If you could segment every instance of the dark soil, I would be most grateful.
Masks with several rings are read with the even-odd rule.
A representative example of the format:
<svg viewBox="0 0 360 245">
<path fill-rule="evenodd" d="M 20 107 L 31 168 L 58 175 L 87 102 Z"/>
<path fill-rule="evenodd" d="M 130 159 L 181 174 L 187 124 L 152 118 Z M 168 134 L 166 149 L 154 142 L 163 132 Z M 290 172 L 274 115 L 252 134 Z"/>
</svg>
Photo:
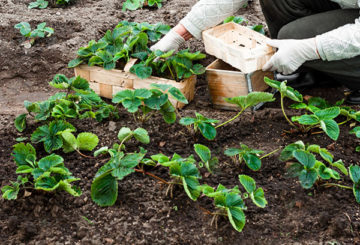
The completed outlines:
<svg viewBox="0 0 360 245">
<path fill-rule="evenodd" d="M 194 154 L 193 143 L 206 144 L 220 160 L 220 165 L 215 175 L 208 176 L 203 169 L 201 182 L 215 187 L 220 183 L 229 188 L 239 184 L 237 176 L 243 173 L 252 176 L 259 186 L 263 187 L 269 204 L 266 208 L 261 209 L 248 202 L 246 214 L 247 222 L 242 233 L 237 233 L 226 219 L 219 219 L 218 228 L 210 225 L 211 216 L 204 214 L 203 209 L 214 211 L 212 201 L 202 196 L 197 202 L 192 202 L 181 188 L 175 189 L 174 197 L 165 196 L 165 187 L 152 178 L 137 173 L 129 176 L 119 183 L 119 198 L 113 207 L 101 208 L 91 201 L 90 192 L 91 182 L 97 170 L 107 159 L 86 159 L 74 153 L 68 154 L 56 152 L 64 157 L 66 165 L 76 177 L 81 179 L 78 183 L 84 192 L 81 197 L 75 198 L 65 193 L 21 192 L 17 201 L 6 201 L 0 198 L 0 244 L 218 244 L 319 244 L 360 244 L 360 206 L 356 203 L 351 191 L 324 187 L 320 184 L 309 190 L 302 189 L 298 181 L 286 176 L 286 164 L 278 160 L 279 152 L 263 160 L 261 168 L 257 173 L 237 164 L 223 154 L 226 147 L 236 147 L 240 142 L 267 153 L 299 140 L 328 148 L 335 155 L 335 159 L 342 159 L 346 166 L 359 163 L 359 153 L 355 153 L 355 146 L 360 144 L 359 140 L 348 134 L 349 125 L 341 125 L 341 135 L 335 143 L 323 134 L 287 134 L 283 131 L 291 129 L 282 115 L 277 101 L 254 113 L 247 112 L 239 119 L 218 130 L 216 141 L 207 141 L 200 136 L 191 134 L 180 124 L 167 125 L 159 115 L 142 125 L 133 122 L 131 115 L 122 109 L 119 120 L 100 123 L 90 120 L 72 122 L 80 132 L 86 131 L 96 133 L 100 140 L 99 146 L 109 146 L 116 142 L 118 130 L 125 125 L 134 129 L 140 126 L 149 131 L 151 144 L 144 146 L 150 155 L 160 152 L 170 156 L 175 152 L 184 156 Z M 24 100 L 36 101 L 45 99 L 54 92 L 47 84 L 57 72 L 71 76 L 74 71 L 66 69 L 67 62 L 75 57 L 75 51 L 92 39 L 97 39 L 121 20 L 157 22 L 162 22 L 174 25 L 186 14 L 194 3 L 190 1 L 166 1 L 163 8 L 158 10 L 147 8 L 133 12 L 121 12 L 122 1 L 102 0 L 98 1 L 84 0 L 65 8 L 50 8 L 43 10 L 28 10 L 27 6 L 30 1 L 0 0 L 0 44 L 2 51 L 0 62 L 0 163 L 0 184 L 3 186 L 16 179 L 15 168 L 11 155 L 12 148 L 17 137 L 30 135 L 38 125 L 31 121 L 27 130 L 22 134 L 17 132 L 12 123 L 16 115 L 23 111 L 22 104 Z M 224 121 L 236 113 L 212 109 L 204 76 L 200 76 L 194 101 L 179 113 L 183 116 L 193 116 L 196 110 L 208 117 Z M 30 50 L 19 45 L 23 40 L 13 25 L 21 21 L 28 21 L 33 25 L 45 21 L 56 30 L 54 36 L 37 42 Z M 320 96 L 333 102 L 344 97 L 343 88 L 314 87 L 302 90 L 303 95 Z M 253 2 L 245 15 L 253 25 L 263 22 L 258 4 Z M 146 170 L 168 180 L 169 176 L 166 169 L 159 167 Z M 193 49 L 204 50 L 200 41 L 192 41 L 187 44 Z M 46 156 L 41 144 L 35 145 L 39 157 Z M 127 146 L 129 151 L 137 150 L 139 145 L 131 141 Z M 349 178 L 344 176 L 343 185 L 351 185 Z M 209 57 L 204 61 L 204 65 L 208 64 L 215 58 Z"/>
</svg>

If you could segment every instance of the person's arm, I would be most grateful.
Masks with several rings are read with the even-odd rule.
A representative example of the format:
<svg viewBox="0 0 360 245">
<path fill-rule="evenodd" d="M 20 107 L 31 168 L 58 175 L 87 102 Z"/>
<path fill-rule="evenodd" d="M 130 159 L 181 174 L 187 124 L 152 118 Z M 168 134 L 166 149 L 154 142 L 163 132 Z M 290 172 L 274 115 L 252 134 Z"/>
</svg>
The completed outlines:
<svg viewBox="0 0 360 245">
<path fill-rule="evenodd" d="M 247 5 L 247 0 L 201 0 L 193 6 L 191 10 L 180 22 L 177 26 L 176 26 L 157 43 L 151 47 L 151 50 L 156 50 L 158 49 L 165 52 L 173 49 L 177 50 L 180 45 L 184 42 L 192 37 L 199 39 L 201 39 L 201 32 L 205 30 L 218 24 L 226 18 L 232 15 L 239 9 Z"/>
<path fill-rule="evenodd" d="M 320 56 L 322 60 L 327 61 L 346 59 L 354 57 L 360 55 L 360 18 L 355 21 L 355 24 L 348 24 L 328 32 L 321 35 L 316 36 L 316 42 L 318 51 Z"/>
</svg>

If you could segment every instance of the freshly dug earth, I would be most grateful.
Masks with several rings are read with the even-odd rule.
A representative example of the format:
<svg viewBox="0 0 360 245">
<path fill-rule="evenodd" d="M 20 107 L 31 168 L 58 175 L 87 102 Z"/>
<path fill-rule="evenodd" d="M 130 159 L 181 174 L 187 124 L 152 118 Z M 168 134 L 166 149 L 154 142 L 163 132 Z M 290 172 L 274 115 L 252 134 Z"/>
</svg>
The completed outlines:
<svg viewBox="0 0 360 245">
<path fill-rule="evenodd" d="M 132 174 L 119 183 L 119 198 L 113 207 L 101 208 L 91 201 L 90 186 L 97 169 L 106 162 L 107 158 L 91 159 L 83 158 L 75 153 L 63 154 L 65 164 L 75 176 L 81 179 L 78 183 L 84 192 L 81 197 L 75 198 L 65 193 L 47 193 L 32 191 L 28 193 L 21 192 L 17 201 L 6 201 L 0 198 L 0 244 L 218 244 L 288 244 L 292 243 L 311 244 L 323 243 L 360 244 L 360 206 L 356 203 L 351 191 L 324 187 L 320 184 L 309 190 L 303 190 L 297 180 L 286 177 L 286 164 L 278 160 L 279 152 L 263 160 L 262 167 L 258 172 L 253 172 L 222 154 L 227 147 L 237 147 L 240 142 L 267 153 L 299 140 L 328 148 L 335 156 L 335 160 L 342 158 L 346 166 L 359 163 L 359 154 L 353 150 L 360 142 L 353 136 L 348 134 L 349 125 L 342 126 L 339 140 L 335 143 L 323 134 L 309 135 L 283 133 L 291 127 L 285 122 L 277 101 L 254 113 L 247 112 L 239 119 L 218 130 L 216 141 L 208 141 L 197 135 L 193 135 L 184 127 L 178 124 L 168 125 L 158 115 L 144 124 L 134 123 L 130 114 L 121 109 L 119 120 L 100 123 L 89 120 L 72 122 L 79 132 L 93 132 L 99 136 L 101 146 L 109 146 L 116 142 L 117 131 L 124 126 L 145 128 L 150 133 L 151 143 L 145 146 L 149 155 L 161 152 L 170 156 L 175 152 L 183 156 L 194 154 L 193 143 L 206 144 L 221 161 L 216 174 L 209 176 L 201 169 L 203 177 L 201 181 L 215 187 L 220 183 L 229 188 L 239 184 L 237 175 L 248 174 L 255 179 L 259 187 L 263 187 L 269 204 L 262 210 L 247 201 L 247 223 L 242 233 L 237 233 L 226 219 L 219 219 L 218 227 L 210 226 L 211 216 L 204 214 L 204 209 L 214 211 L 212 201 L 203 196 L 196 202 L 191 201 L 181 188 L 175 189 L 173 198 L 164 195 L 166 187 L 146 175 Z M 28 10 L 27 6 L 30 1 L 0 0 L 0 29 L 2 53 L 0 64 L 0 139 L 0 161 L 2 165 L 0 172 L 0 184 L 3 186 L 16 179 L 15 168 L 11 155 L 12 147 L 17 137 L 30 135 L 38 125 L 32 121 L 24 134 L 17 133 L 13 125 L 14 117 L 23 110 L 22 103 L 25 99 L 32 101 L 45 99 L 55 91 L 46 84 L 57 72 L 72 76 L 72 70 L 66 69 L 67 62 L 75 57 L 75 51 L 92 39 L 97 39 L 121 20 L 157 22 L 162 22 L 174 25 L 187 13 L 193 4 L 191 1 L 166 1 L 162 10 L 146 9 L 125 13 L 121 11 L 122 1 L 101 0 L 97 1 L 84 0 L 66 8 L 50 8 L 43 10 Z M 198 83 L 195 100 L 179 113 L 183 116 L 193 116 L 196 110 L 206 116 L 224 121 L 236 113 L 216 110 L 211 107 L 204 77 L 201 76 Z M 56 30 L 54 36 L 37 42 L 31 49 L 25 49 L 20 45 L 23 40 L 13 25 L 21 21 L 28 21 L 33 25 L 45 21 Z M 343 97 L 343 88 L 323 88 L 319 87 L 301 91 L 304 95 L 321 96 L 333 102 Z M 261 23 L 258 3 L 253 2 L 245 15 L 254 24 Z M 168 180 L 170 175 L 162 166 L 146 170 Z M 188 45 L 192 49 L 204 50 L 200 41 L 191 41 Z M 140 145 L 130 141 L 127 147 L 129 151 L 136 151 Z M 35 145 L 40 158 L 45 155 L 42 145 Z M 343 176 L 345 185 L 352 185 L 348 177 Z M 210 57 L 203 62 L 207 65 L 214 57 Z"/>
</svg>

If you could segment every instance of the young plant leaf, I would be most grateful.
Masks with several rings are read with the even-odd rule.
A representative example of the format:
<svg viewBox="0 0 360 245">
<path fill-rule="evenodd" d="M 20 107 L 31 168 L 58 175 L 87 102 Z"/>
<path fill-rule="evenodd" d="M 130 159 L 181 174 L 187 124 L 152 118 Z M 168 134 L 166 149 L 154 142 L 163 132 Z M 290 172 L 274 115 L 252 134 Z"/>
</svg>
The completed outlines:
<svg viewBox="0 0 360 245">
<path fill-rule="evenodd" d="M 118 194 L 118 186 L 117 179 L 111 175 L 111 170 L 110 170 L 95 178 L 91 186 L 91 197 L 94 202 L 100 206 L 112 206 L 116 202 Z"/>
</svg>

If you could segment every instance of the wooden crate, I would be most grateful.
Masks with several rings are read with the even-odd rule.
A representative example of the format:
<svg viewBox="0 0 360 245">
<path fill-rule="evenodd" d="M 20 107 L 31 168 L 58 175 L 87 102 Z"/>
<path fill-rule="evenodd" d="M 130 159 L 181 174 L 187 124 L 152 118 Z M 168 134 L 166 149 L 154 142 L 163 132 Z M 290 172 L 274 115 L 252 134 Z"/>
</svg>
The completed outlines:
<svg viewBox="0 0 360 245">
<path fill-rule="evenodd" d="M 152 76 L 146 79 L 141 79 L 134 74 L 129 72 L 130 68 L 135 62 L 135 60 L 131 60 L 125 67 L 124 70 L 113 69 L 111 70 L 106 70 L 101 67 L 82 65 L 75 67 L 75 76 L 80 76 L 85 79 L 89 81 L 90 87 L 98 94 L 103 97 L 111 99 L 113 95 L 120 91 L 128 89 L 150 88 L 150 85 L 154 83 L 160 84 L 169 84 L 179 89 L 185 96 L 189 102 L 193 100 L 194 96 L 195 87 L 196 81 L 196 76 L 194 75 L 187 79 L 177 82 L 173 80 L 166 79 Z M 171 98 L 169 98 L 172 104 L 177 108 L 181 108 L 186 105 Z"/>
<path fill-rule="evenodd" d="M 233 110 L 238 108 L 236 105 L 225 102 L 224 98 L 246 95 L 251 92 L 256 91 L 263 91 L 267 89 L 268 85 L 264 81 L 264 77 L 266 76 L 273 79 L 274 75 L 272 72 L 264 72 L 260 70 L 247 74 L 240 71 L 226 63 L 218 59 L 207 66 L 206 71 L 206 78 L 208 82 L 208 86 L 212 102 L 215 108 Z"/>
<path fill-rule="evenodd" d="M 261 34 L 248 28 L 232 22 L 217 26 L 203 32 L 202 35 L 204 42 L 206 52 L 222 60 L 245 73 L 250 73 L 261 69 L 265 63 L 269 60 L 274 53 L 274 49 L 265 43 L 268 38 Z"/>
</svg>

